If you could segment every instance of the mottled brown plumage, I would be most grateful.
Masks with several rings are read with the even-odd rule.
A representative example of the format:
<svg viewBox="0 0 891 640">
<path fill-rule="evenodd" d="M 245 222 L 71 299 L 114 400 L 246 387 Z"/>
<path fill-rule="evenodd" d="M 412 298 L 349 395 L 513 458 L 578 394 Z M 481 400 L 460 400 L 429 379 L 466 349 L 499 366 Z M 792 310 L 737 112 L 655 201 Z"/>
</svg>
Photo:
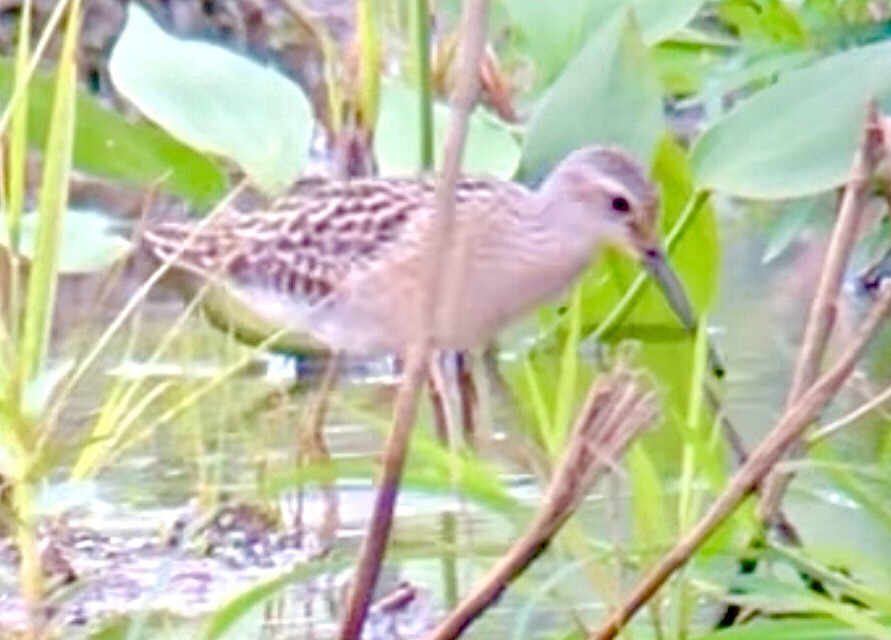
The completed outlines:
<svg viewBox="0 0 891 640">
<path fill-rule="evenodd" d="M 282 327 L 313 348 L 324 347 L 360 354 L 402 352 L 416 333 L 425 249 L 435 213 L 434 182 L 431 178 L 375 178 L 346 181 L 304 180 L 265 210 L 244 212 L 227 209 L 206 224 L 163 222 L 148 226 L 142 240 L 151 253 L 198 284 L 207 283 L 211 315 L 237 317 L 234 326 L 261 324 L 245 331 L 262 335 Z M 463 276 L 457 284 L 457 312 L 449 326 L 438 322 L 433 331 L 437 347 L 466 348 L 479 344 L 507 322 L 563 291 L 589 262 L 595 249 L 604 242 L 625 246 L 642 255 L 657 255 L 655 192 L 638 165 L 621 150 L 593 147 L 576 151 L 560 163 L 537 190 L 494 178 L 462 178 L 457 186 L 454 234 L 446 258 Z M 225 312 L 219 305 L 235 305 L 237 312 Z"/>
</svg>

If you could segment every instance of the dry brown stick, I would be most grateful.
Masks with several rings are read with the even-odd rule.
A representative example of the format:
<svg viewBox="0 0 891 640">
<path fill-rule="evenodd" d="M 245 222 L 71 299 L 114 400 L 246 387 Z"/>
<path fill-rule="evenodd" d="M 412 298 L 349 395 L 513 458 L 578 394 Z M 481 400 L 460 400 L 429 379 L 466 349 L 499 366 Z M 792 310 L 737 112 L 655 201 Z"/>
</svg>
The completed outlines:
<svg viewBox="0 0 891 640">
<path fill-rule="evenodd" d="M 750 456 L 740 434 L 721 407 L 721 403 L 715 390 L 709 382 L 703 382 L 704 396 L 707 404 L 712 414 L 721 426 L 734 457 L 737 468 L 743 466 Z M 778 508 L 774 517 L 773 528 L 783 542 L 793 545 L 800 546 L 801 538 L 794 525 L 782 509 Z M 722 621 L 735 619 L 737 614 L 725 612 Z M 745 573 L 743 566 L 750 566 L 746 563 L 741 562 L 740 573 Z M 727 611 L 733 612 L 735 605 L 730 604 Z M 756 488 L 759 492 L 763 489 L 760 482 Z"/>
<path fill-rule="evenodd" d="M 884 147 L 881 125 L 875 103 L 871 102 L 868 107 L 860 146 L 853 160 L 848 181 L 845 187 L 817 290 L 811 307 L 798 357 L 786 401 L 786 409 L 793 405 L 817 377 L 836 318 L 837 304 L 845 270 L 851 255 L 869 195 L 870 180 L 875 171 Z M 770 522 L 776 514 L 783 495 L 791 479 L 789 474 L 775 471 L 764 481 L 758 511 L 761 522 Z"/>
<path fill-rule="evenodd" d="M 868 400 L 859 405 L 853 410 L 829 424 L 822 427 L 818 430 L 808 435 L 806 442 L 807 446 L 810 447 L 818 442 L 831 436 L 857 421 L 861 418 L 878 409 L 883 405 L 891 401 L 891 385 L 879 393 Z"/>
<path fill-rule="evenodd" d="M 628 445 L 656 415 L 654 396 L 644 390 L 636 377 L 625 369 L 595 381 L 574 426 L 569 444 L 551 482 L 538 515 L 527 531 L 494 566 L 473 590 L 428 636 L 427 640 L 450 640 L 457 637 L 487 608 L 496 601 L 512 580 L 521 574 L 547 546 L 566 521 L 571 517 L 586 494 L 587 489 L 596 477 L 609 470 Z"/>
<path fill-rule="evenodd" d="M 691 556 L 732 513 L 783 456 L 789 447 L 801 437 L 807 427 L 843 384 L 853 370 L 857 361 L 891 309 L 891 287 L 883 291 L 861 326 L 849 342 L 836 363 L 787 410 L 781 419 L 750 455 L 749 459 L 732 479 L 728 486 L 700 520 L 663 558 L 641 581 L 633 591 L 598 630 L 589 636 L 588 640 L 609 640 L 614 638 L 631 617 L 645 604 L 676 570 L 685 564 Z"/>
<path fill-rule="evenodd" d="M 848 181 L 840 201 L 839 212 L 827 252 L 814 300 L 810 310 L 799 354 L 786 400 L 786 410 L 790 407 L 806 388 L 812 384 L 819 370 L 835 320 L 837 302 L 844 274 L 862 218 L 868 195 L 869 180 L 876 169 L 877 162 L 884 146 L 875 105 L 871 103 L 868 107 L 860 146 L 853 159 Z M 780 508 L 782 498 L 791 480 L 790 473 L 774 470 L 761 482 L 758 510 L 759 517 L 764 526 L 773 528 L 787 543 L 800 545 L 800 539 L 793 525 Z M 728 626 L 734 623 L 740 611 L 736 604 L 729 604 L 718 626 Z M 757 562 L 745 560 L 740 562 L 740 574 L 752 573 L 757 566 Z M 800 455 L 801 443 L 794 443 L 787 455 Z M 748 543 L 750 549 L 759 546 L 761 533 Z M 810 576 L 803 576 L 818 591 L 819 582 L 812 582 Z"/>
<path fill-rule="evenodd" d="M 443 152 L 442 174 L 436 184 L 436 210 L 427 261 L 419 326 L 415 327 L 416 337 L 406 356 L 404 377 L 395 402 L 393 427 L 384 448 L 382 473 L 369 528 L 361 546 L 357 569 L 349 593 L 339 636 L 341 640 L 358 640 L 368 611 L 374 586 L 380 571 L 391 529 L 394 509 L 421 390 L 427 370 L 436 311 L 440 301 L 444 310 L 453 302 L 445 280 L 450 265 L 441 265 L 454 225 L 455 188 L 460 172 L 461 159 L 469 118 L 476 100 L 479 82 L 478 68 L 485 44 L 488 0 L 471 0 L 465 4 L 462 17 L 464 37 L 461 64 L 448 134 Z"/>
</svg>

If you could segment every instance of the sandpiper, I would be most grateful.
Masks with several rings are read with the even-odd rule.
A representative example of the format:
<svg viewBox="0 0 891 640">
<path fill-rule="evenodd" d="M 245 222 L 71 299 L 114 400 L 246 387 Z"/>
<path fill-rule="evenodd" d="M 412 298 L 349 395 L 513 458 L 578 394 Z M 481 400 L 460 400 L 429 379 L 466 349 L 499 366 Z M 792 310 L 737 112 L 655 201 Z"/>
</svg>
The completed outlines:
<svg viewBox="0 0 891 640">
<path fill-rule="evenodd" d="M 260 341 L 277 331 L 282 335 L 276 345 L 291 351 L 331 350 L 355 355 L 404 354 L 419 323 L 424 251 L 433 225 L 435 180 L 431 177 L 397 178 L 379 177 L 337 181 L 319 179 L 303 180 L 265 209 L 249 211 L 229 209 L 204 222 L 157 222 L 146 227 L 142 242 L 157 259 L 167 262 L 196 287 L 205 287 L 204 305 L 212 320 L 233 330 L 245 340 Z M 586 147 L 572 153 L 559 163 L 537 189 L 490 177 L 464 177 L 457 183 L 454 233 L 446 260 L 460 259 L 460 280 L 452 291 L 457 311 L 433 327 L 434 346 L 441 349 L 468 349 L 485 343 L 504 325 L 563 292 L 589 264 L 596 250 L 604 244 L 619 246 L 637 255 L 659 282 L 684 325 L 692 327 L 695 320 L 681 285 L 665 262 L 657 231 L 658 197 L 642 169 L 625 151 L 608 147 Z"/>
</svg>

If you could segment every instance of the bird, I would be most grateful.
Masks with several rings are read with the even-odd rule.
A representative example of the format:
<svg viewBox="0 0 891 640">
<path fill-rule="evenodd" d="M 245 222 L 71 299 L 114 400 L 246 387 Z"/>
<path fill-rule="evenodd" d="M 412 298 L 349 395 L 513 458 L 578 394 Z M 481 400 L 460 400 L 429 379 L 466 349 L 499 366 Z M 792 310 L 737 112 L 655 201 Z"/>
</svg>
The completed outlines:
<svg viewBox="0 0 891 640">
<path fill-rule="evenodd" d="M 163 220 L 145 225 L 139 241 L 156 260 L 170 265 L 187 287 L 204 291 L 203 307 L 213 323 L 228 328 L 246 342 L 260 342 L 276 333 L 275 348 L 299 353 L 334 352 L 364 357 L 407 352 L 423 319 L 425 253 L 435 227 L 435 175 L 343 179 L 305 178 L 267 206 L 253 210 L 225 209 L 206 221 Z M 455 186 L 454 226 L 443 263 L 460 266 L 451 290 L 455 313 L 435 313 L 430 333 L 434 349 L 467 350 L 486 344 L 506 325 L 540 305 L 558 298 L 582 273 L 600 248 L 614 245 L 636 256 L 661 284 L 669 303 L 687 328 L 696 324 L 682 285 L 667 264 L 658 235 L 658 193 L 639 162 L 619 147 L 591 146 L 573 151 L 557 164 L 536 188 L 489 176 L 463 175 Z"/>
</svg>

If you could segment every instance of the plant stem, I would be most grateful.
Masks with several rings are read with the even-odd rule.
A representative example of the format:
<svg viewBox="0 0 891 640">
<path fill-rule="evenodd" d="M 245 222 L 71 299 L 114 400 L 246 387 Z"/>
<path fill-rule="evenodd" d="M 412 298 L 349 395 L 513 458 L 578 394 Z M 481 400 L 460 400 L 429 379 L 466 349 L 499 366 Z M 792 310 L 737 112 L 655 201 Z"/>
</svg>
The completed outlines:
<svg viewBox="0 0 891 640">
<path fill-rule="evenodd" d="M 430 20 L 427 0 L 415 0 L 413 5 L 414 9 L 413 13 L 415 36 L 416 58 L 418 70 L 420 127 L 420 149 L 421 169 L 428 172 L 434 168 L 434 161 L 433 108 L 430 61 Z"/>
<path fill-rule="evenodd" d="M 42 624 L 38 614 L 43 594 L 43 576 L 36 534 L 36 525 L 34 513 L 34 488 L 27 478 L 27 474 L 19 474 L 13 485 L 13 504 L 16 522 L 16 541 L 20 555 L 19 575 L 20 579 L 20 591 L 26 608 L 28 625 L 26 634 L 29 640 L 40 638 Z"/>
<path fill-rule="evenodd" d="M 800 396 L 753 451 L 747 461 L 734 476 L 724 491 L 712 504 L 706 513 L 648 573 L 600 627 L 588 636 L 588 640 L 610 640 L 616 637 L 627 622 L 662 587 L 675 571 L 684 566 L 696 551 L 740 505 L 782 458 L 789 448 L 799 439 L 813 419 L 831 400 L 849 377 L 859 359 L 891 311 L 891 288 L 884 291 L 834 365 Z"/>
<path fill-rule="evenodd" d="M 436 186 L 436 213 L 426 252 L 422 303 L 420 309 L 421 323 L 415 327 L 414 339 L 406 354 L 406 370 L 396 398 L 393 428 L 384 448 L 382 473 L 367 536 L 363 540 L 356 573 L 348 596 L 345 613 L 339 635 L 340 640 L 356 640 L 360 638 L 389 538 L 395 505 L 424 378 L 426 374 L 436 325 L 448 326 L 456 311 L 454 291 L 457 273 L 464 266 L 456 260 L 450 260 L 448 249 L 454 226 L 455 188 L 459 175 L 468 122 L 476 100 L 479 78 L 477 71 L 484 47 L 488 9 L 488 0 L 471 0 L 464 5 L 462 16 L 464 39 L 462 43 L 460 75 L 453 105 L 448 134 L 443 151 L 443 170 Z"/>
</svg>

